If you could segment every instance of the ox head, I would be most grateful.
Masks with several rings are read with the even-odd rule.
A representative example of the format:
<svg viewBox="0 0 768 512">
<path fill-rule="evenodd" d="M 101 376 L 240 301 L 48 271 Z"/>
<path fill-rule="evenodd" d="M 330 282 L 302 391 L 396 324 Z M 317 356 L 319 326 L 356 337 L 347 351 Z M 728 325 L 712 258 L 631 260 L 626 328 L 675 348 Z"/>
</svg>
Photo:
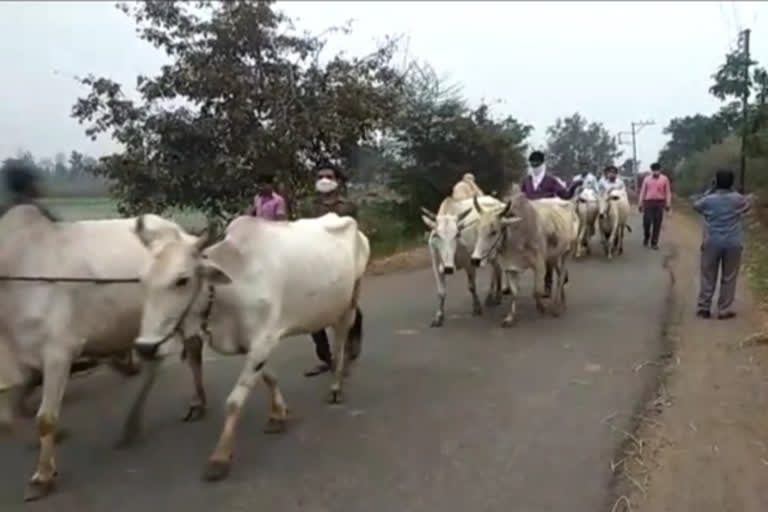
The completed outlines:
<svg viewBox="0 0 768 512">
<path fill-rule="evenodd" d="M 444 214 L 436 215 L 425 208 L 422 208 L 422 221 L 429 227 L 431 231 L 429 242 L 433 252 L 439 256 L 439 267 L 443 273 L 449 275 L 453 273 L 455 269 L 455 256 L 459 241 L 463 231 L 467 227 L 464 221 L 472 210 L 468 209 L 456 215 L 452 214 Z"/>
<path fill-rule="evenodd" d="M 601 194 L 598 200 L 599 208 L 598 213 L 598 217 L 603 220 L 608 214 L 611 203 L 619 200 L 621 197 L 614 192 L 607 192 L 602 194 Z"/>
<path fill-rule="evenodd" d="M 199 333 L 208 298 L 205 284 L 226 284 L 232 281 L 224 271 L 204 256 L 203 251 L 213 240 L 213 225 L 209 225 L 199 236 L 183 236 L 178 232 L 148 228 L 142 216 L 137 218 L 134 230 L 136 235 L 151 254 L 150 262 L 140 276 L 145 288 L 145 297 L 139 336 L 135 341 L 135 348 L 143 358 L 152 359 L 168 355 L 173 339 L 179 340 Z"/>
<path fill-rule="evenodd" d="M 504 229 L 508 226 L 520 221 L 521 219 L 512 213 L 512 200 L 508 200 L 502 209 L 484 209 L 475 197 L 473 202 L 474 208 L 479 215 L 476 243 L 471 255 L 471 261 L 474 266 L 478 267 L 486 261 L 495 257 L 500 244 Z"/>
</svg>

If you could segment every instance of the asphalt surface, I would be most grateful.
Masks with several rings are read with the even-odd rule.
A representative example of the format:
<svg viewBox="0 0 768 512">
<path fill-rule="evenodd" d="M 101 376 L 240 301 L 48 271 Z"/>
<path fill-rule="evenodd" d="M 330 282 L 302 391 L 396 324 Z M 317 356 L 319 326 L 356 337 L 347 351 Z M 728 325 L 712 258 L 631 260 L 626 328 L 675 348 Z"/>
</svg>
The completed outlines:
<svg viewBox="0 0 768 512">
<path fill-rule="evenodd" d="M 646 370 L 635 371 L 635 366 L 658 355 L 667 277 L 661 266 L 663 254 L 640 247 L 637 219 L 633 219 L 635 233 L 627 238 L 625 255 L 609 263 L 599 254 L 571 264 L 567 311 L 560 319 L 541 315 L 532 306 L 530 274 L 525 279 L 515 328 L 499 328 L 507 304 L 487 311 L 483 317 L 471 317 L 471 303 L 463 273 L 450 279 L 444 327 L 429 329 L 436 302 L 432 272 L 424 270 L 365 279 L 364 291 L 365 335 L 361 360 L 346 383 L 346 404 L 334 407 L 323 402 L 330 377 L 303 378 L 302 370 L 316 362 L 309 335 L 285 340 L 270 362 L 295 417 L 286 433 L 276 436 L 261 433 L 267 411 L 266 394 L 259 386 L 251 396 L 238 436 L 232 471 L 227 481 L 210 484 L 199 478 L 223 423 L 224 401 L 240 369 L 241 357 L 219 358 L 210 353 L 204 369 L 211 411 L 202 422 L 190 424 L 180 422 L 192 393 L 191 376 L 184 365 L 172 362 L 159 379 L 148 404 L 144 435 L 134 448 L 117 451 L 113 446 L 139 379 L 127 380 L 106 370 L 72 380 L 65 399 L 62 422 L 72 435 L 58 446 L 59 483 L 55 494 L 35 503 L 22 503 L 23 489 L 35 465 L 34 428 L 30 422 L 27 440 L 0 439 L 0 511 L 33 510 L 63 512 L 203 511 L 416 512 L 524 512 L 609 510 L 610 463 L 623 438 L 603 420 L 612 416 L 615 429 L 625 428 L 651 377 Z M 480 277 L 481 299 L 488 287 L 487 269 Z"/>
</svg>

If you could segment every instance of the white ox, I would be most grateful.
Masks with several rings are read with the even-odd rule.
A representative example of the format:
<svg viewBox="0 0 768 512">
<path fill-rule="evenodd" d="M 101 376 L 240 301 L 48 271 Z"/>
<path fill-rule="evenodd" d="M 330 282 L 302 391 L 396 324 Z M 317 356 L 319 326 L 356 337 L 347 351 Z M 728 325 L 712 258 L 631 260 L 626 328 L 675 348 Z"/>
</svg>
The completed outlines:
<svg viewBox="0 0 768 512">
<path fill-rule="evenodd" d="M 431 325 L 435 327 L 442 326 L 444 319 L 444 309 L 446 297 L 446 275 L 452 275 L 456 269 L 466 271 L 469 291 L 473 301 L 473 315 L 482 315 L 482 307 L 476 292 L 476 268 L 471 264 L 470 255 L 476 243 L 478 214 L 472 206 L 475 199 L 489 208 L 503 207 L 503 203 L 490 196 L 481 196 L 457 201 L 449 197 L 443 201 L 436 215 L 423 207 L 422 221 L 431 229 L 428 239 L 428 244 L 438 291 L 438 307 Z M 486 303 L 491 304 L 494 300 L 494 291 L 497 298 L 501 293 L 497 290 L 500 286 L 498 267 L 492 257 L 494 269 L 491 286 Z"/>
<path fill-rule="evenodd" d="M 133 231 L 135 219 L 119 219 L 70 222 L 54 222 L 35 205 L 21 205 L 8 210 L 0 219 L 0 367 L 0 416 L 5 423 L 13 422 L 18 396 L 24 392 L 25 379 L 38 372 L 42 374 L 42 400 L 37 415 L 40 447 L 37 466 L 28 486 L 25 500 L 40 498 L 52 490 L 57 472 L 55 457 L 55 439 L 62 402 L 73 362 L 80 356 L 104 357 L 129 351 L 139 330 L 143 303 L 142 290 L 138 280 L 139 271 L 150 261 L 150 254 L 137 239 Z M 153 215 L 146 215 L 146 223 L 158 232 L 182 240 L 193 238 L 172 222 Z M 17 278 L 33 278 L 23 282 Z M 80 281 L 65 282 L 74 278 Z"/>
<path fill-rule="evenodd" d="M 602 236 L 602 242 L 605 254 L 611 260 L 616 252 L 620 255 L 623 254 L 624 230 L 632 231 L 628 223 L 628 219 L 630 212 L 630 206 L 626 190 L 624 189 L 615 189 L 601 195 L 599 203 L 599 223 Z"/>
<path fill-rule="evenodd" d="M 599 200 L 598 196 L 592 189 L 586 188 L 579 193 L 575 199 L 576 207 L 576 211 L 579 221 L 576 252 L 574 257 L 581 257 L 584 253 L 591 254 L 590 242 L 596 231 L 596 222 L 599 211 Z"/>
<path fill-rule="evenodd" d="M 357 221 L 331 213 L 320 217 L 289 222 L 277 222 L 242 216 L 231 222 L 223 240 L 205 249 L 205 237 L 195 242 L 166 238 L 138 220 L 135 233 L 154 256 L 142 277 L 146 292 L 140 335 L 136 340 L 136 349 L 142 357 L 153 360 L 167 355 L 171 341 L 197 335 L 203 337 L 215 351 L 225 354 L 247 354 L 244 366 L 227 400 L 227 416 L 221 435 L 206 467 L 204 479 L 219 480 L 228 474 L 234 447 L 235 432 L 247 397 L 260 378 L 265 383 L 271 396 L 267 430 L 274 433 L 284 429 L 288 410 L 274 374 L 267 368 L 268 357 L 285 337 L 314 332 L 331 326 L 334 332 L 334 371 L 329 396 L 331 402 L 342 402 L 342 385 L 345 369 L 345 344 L 360 343 L 362 335 L 362 315 L 358 307 L 361 280 L 369 260 L 370 251 L 368 239 L 359 231 Z M 150 364 L 151 372 L 155 371 L 156 364 Z"/>
<path fill-rule="evenodd" d="M 501 324 L 505 327 L 513 325 L 516 319 L 516 301 L 519 288 L 518 282 L 519 274 L 531 268 L 534 273 L 534 297 L 538 311 L 547 311 L 541 299 L 545 296 L 544 283 L 545 272 L 548 265 L 557 273 L 557 281 L 549 311 L 556 317 L 565 306 L 565 284 L 568 278 L 567 264 L 575 245 L 579 221 L 572 202 L 555 198 L 530 201 L 522 194 L 518 193 L 509 199 L 502 208 L 486 209 L 475 201 L 475 209 L 480 213 L 477 240 L 472 256 L 473 264 L 479 265 L 484 256 L 495 250 L 501 269 L 509 278 L 511 289 L 511 308 Z"/>
</svg>

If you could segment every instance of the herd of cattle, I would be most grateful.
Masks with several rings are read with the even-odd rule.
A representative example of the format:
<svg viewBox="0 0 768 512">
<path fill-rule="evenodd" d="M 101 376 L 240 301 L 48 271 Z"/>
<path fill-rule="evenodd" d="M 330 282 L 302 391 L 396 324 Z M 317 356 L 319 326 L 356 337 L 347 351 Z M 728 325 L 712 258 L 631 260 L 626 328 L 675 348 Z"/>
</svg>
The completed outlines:
<svg viewBox="0 0 768 512">
<path fill-rule="evenodd" d="M 623 252 L 624 232 L 631 229 L 628 223 L 630 204 L 625 188 L 597 194 L 589 189 L 583 190 L 571 200 L 556 198 L 528 200 L 516 185 L 502 200 L 482 193 L 471 175 L 467 175 L 453 187 L 453 194 L 443 200 L 436 215 L 423 207 L 422 219 L 430 230 L 428 240 L 438 291 L 438 306 L 432 325 L 437 328 L 443 324 L 446 294 L 445 277 L 458 269 L 465 270 L 473 303 L 473 314 L 482 315 L 482 307 L 476 291 L 476 275 L 478 267 L 489 263 L 492 273 L 491 283 L 485 305 L 499 305 L 503 293 L 511 295 L 510 308 L 502 323 L 505 328 L 515 323 L 519 275 L 529 269 L 534 273 L 534 300 L 539 311 L 558 315 L 565 307 L 565 285 L 568 280 L 568 262 L 571 257 L 578 257 L 590 252 L 590 242 L 596 231 L 600 232 L 605 255 L 610 259 Z M 549 286 L 545 281 L 547 271 L 557 275 L 556 282 Z M 551 295 L 551 303 L 547 306 L 542 299 Z M 506 285 L 502 292 L 502 279 Z"/>
<path fill-rule="evenodd" d="M 226 419 L 219 438 L 205 468 L 204 477 L 211 481 L 226 478 L 234 450 L 234 441 L 243 406 L 256 383 L 262 380 L 271 395 L 266 430 L 277 433 L 285 428 L 288 410 L 274 373 L 268 366 L 269 356 L 283 338 L 330 328 L 334 331 L 333 368 L 328 401 L 343 401 L 343 384 L 351 363 L 344 347 L 362 337 L 362 316 L 358 303 L 370 253 L 369 242 L 354 219 L 331 214 L 287 223 L 242 216 L 230 223 L 222 239 L 216 240 L 208 230 L 195 236 L 172 221 L 152 214 L 126 219 L 57 222 L 34 204 L 21 204 L 5 212 L 0 221 L 0 426 L 16 427 L 31 390 L 42 381 L 42 399 L 36 417 L 40 444 L 37 464 L 24 499 L 38 499 L 53 490 L 57 474 L 55 443 L 62 401 L 74 362 L 83 356 L 106 358 L 137 352 L 144 362 L 144 380 L 123 425 L 122 443 L 130 443 L 141 428 L 142 410 L 161 363 L 178 346 L 192 373 L 196 398 L 190 403 L 186 421 L 202 418 L 207 406 L 202 374 L 202 351 L 205 344 L 220 354 L 245 355 L 244 365 L 226 402 Z M 485 304 L 500 304 L 503 293 L 511 293 L 512 302 L 504 326 L 514 323 L 519 275 L 530 268 L 535 276 L 534 296 L 538 309 L 556 314 L 564 307 L 569 258 L 587 248 L 597 224 L 607 256 L 621 254 L 629 207 L 626 193 L 617 192 L 591 200 L 579 195 L 575 200 L 545 199 L 529 201 L 515 188 L 502 200 L 483 194 L 471 179 L 460 181 L 435 215 L 424 209 L 423 220 L 430 229 L 429 241 L 438 288 L 439 306 L 432 325 L 444 323 L 445 277 L 460 268 L 466 271 L 475 314 L 483 313 L 475 284 L 477 268 L 488 264 L 492 270 L 491 288 Z M 545 273 L 549 267 L 557 277 L 552 286 L 551 304 L 546 304 Z"/>
</svg>

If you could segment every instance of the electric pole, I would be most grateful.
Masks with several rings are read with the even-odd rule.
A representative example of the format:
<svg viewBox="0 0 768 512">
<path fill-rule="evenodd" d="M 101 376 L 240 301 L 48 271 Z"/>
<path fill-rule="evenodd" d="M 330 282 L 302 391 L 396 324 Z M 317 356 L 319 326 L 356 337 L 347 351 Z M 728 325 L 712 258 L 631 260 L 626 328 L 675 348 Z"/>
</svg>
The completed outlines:
<svg viewBox="0 0 768 512">
<path fill-rule="evenodd" d="M 742 45 L 744 60 L 744 87 L 742 99 L 743 119 L 740 164 L 740 192 L 743 194 L 746 190 L 745 180 L 746 168 L 746 143 L 749 131 L 748 120 L 748 102 L 750 91 L 750 67 L 751 63 L 750 52 L 750 29 L 746 29 L 741 32 L 740 41 Z"/>
<path fill-rule="evenodd" d="M 636 144 L 637 135 L 642 128 L 646 126 L 650 126 L 656 123 L 653 121 L 639 121 L 637 122 L 632 122 L 631 125 L 632 142 L 633 164 L 633 173 L 636 177 L 638 175 L 637 156 L 637 142 Z"/>
</svg>

